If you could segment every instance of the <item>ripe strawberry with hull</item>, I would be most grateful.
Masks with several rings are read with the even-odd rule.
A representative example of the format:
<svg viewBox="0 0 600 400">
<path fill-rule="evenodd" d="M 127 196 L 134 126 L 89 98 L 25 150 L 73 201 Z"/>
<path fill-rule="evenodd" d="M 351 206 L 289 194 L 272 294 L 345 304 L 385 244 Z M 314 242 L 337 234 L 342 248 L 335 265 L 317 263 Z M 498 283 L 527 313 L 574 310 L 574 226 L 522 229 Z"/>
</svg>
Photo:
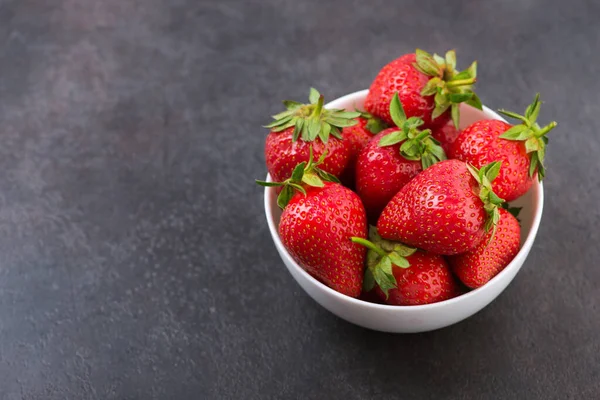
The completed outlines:
<svg viewBox="0 0 600 400">
<path fill-rule="evenodd" d="M 283 182 L 272 182 L 256 181 L 263 186 L 283 186 L 278 198 L 278 204 L 283 210 L 279 225 L 279 234 L 283 244 L 295 261 L 311 275 L 334 290 L 351 297 L 357 297 L 361 294 L 366 249 L 352 242 L 351 237 L 367 237 L 367 224 L 365 211 L 359 197 L 349 189 L 336 182 L 333 176 L 317 167 L 326 157 L 322 155 L 320 161 L 315 165 L 310 154 L 308 163 L 300 163 L 294 170 L 291 177 Z"/>
<path fill-rule="evenodd" d="M 508 211 L 501 207 L 496 233 L 492 236 L 492 232 L 489 232 L 479 245 L 473 250 L 469 252 L 453 256 L 447 258 L 450 265 L 453 271 L 460 280 L 467 286 L 471 288 L 477 288 L 482 286 L 494 277 L 500 272 L 512 261 L 519 251 L 520 245 L 520 228 L 518 220 Z"/>
<path fill-rule="evenodd" d="M 413 305 L 428 304 L 446 300 L 458 294 L 458 287 L 444 258 L 441 256 L 408 247 L 400 243 L 383 240 L 377 233 L 375 227 L 370 227 L 370 241 L 359 238 L 352 238 L 354 242 L 361 244 L 368 248 L 367 259 L 367 267 L 363 287 L 365 293 L 375 292 L 384 303 L 392 305 Z"/>
<path fill-rule="evenodd" d="M 321 165 L 322 169 L 336 176 L 340 177 L 351 161 L 352 153 L 352 143 L 342 138 L 341 129 L 357 124 L 356 118 L 361 114 L 357 112 L 347 112 L 343 110 L 323 108 L 324 98 L 317 90 L 311 88 L 308 105 L 292 101 L 284 101 L 287 110 L 273 116 L 274 121 L 265 127 L 272 129 L 266 138 L 265 149 L 265 157 L 268 171 L 274 181 L 282 181 L 289 177 L 298 163 L 308 161 L 310 148 L 314 153 L 315 157 L 319 158 L 322 154 L 328 153 Z"/>
<path fill-rule="evenodd" d="M 361 152 L 356 164 L 356 189 L 364 204 L 370 220 L 376 221 L 382 210 L 396 193 L 422 170 L 439 161 L 446 159 L 445 153 L 436 141 L 432 139 L 430 130 L 419 130 L 424 121 L 415 117 L 407 118 L 397 94 L 395 94 L 390 104 L 390 113 L 396 127 L 386 129 L 374 137 Z"/>
<path fill-rule="evenodd" d="M 451 157 L 467 162 L 478 168 L 492 161 L 502 161 L 502 166 L 501 172 L 494 182 L 493 187 L 495 192 L 507 201 L 513 201 L 527 192 L 531 186 L 536 175 L 541 182 L 545 174 L 544 162 L 545 150 L 548 140 L 545 135 L 557 125 L 554 121 L 542 128 L 536 122 L 540 109 L 539 93 L 527 109 L 524 116 L 514 113 L 501 110 L 500 112 L 512 118 L 519 119 L 523 124 L 513 126 L 505 122 L 497 120 L 481 120 L 474 123 L 462 131 L 452 146 L 449 152 Z"/>
<path fill-rule="evenodd" d="M 396 194 L 384 209 L 377 223 L 379 234 L 385 239 L 402 242 L 436 254 L 447 255 L 459 254 L 475 248 L 482 240 L 486 232 L 494 229 L 499 217 L 498 207 L 503 201 L 491 189 L 491 182 L 499 174 L 500 162 L 491 163 L 477 170 L 458 160 L 444 160 L 430 167 L 415 177 Z"/>
<path fill-rule="evenodd" d="M 400 100 L 404 106 L 407 117 L 417 117 L 422 119 L 428 128 L 442 127 L 451 118 L 458 129 L 459 124 L 459 103 L 465 102 L 479 109 L 483 108 L 476 94 L 472 91 L 472 87 L 476 80 L 476 61 L 468 69 L 461 72 L 456 71 L 456 56 L 454 51 L 448 51 L 444 59 L 436 54 L 432 55 L 422 50 L 417 49 L 415 53 L 403 55 L 382 68 L 371 85 L 365 103 L 366 110 L 374 115 L 379 117 L 388 123 L 392 122 L 388 106 L 394 94 L 399 92 Z"/>
</svg>

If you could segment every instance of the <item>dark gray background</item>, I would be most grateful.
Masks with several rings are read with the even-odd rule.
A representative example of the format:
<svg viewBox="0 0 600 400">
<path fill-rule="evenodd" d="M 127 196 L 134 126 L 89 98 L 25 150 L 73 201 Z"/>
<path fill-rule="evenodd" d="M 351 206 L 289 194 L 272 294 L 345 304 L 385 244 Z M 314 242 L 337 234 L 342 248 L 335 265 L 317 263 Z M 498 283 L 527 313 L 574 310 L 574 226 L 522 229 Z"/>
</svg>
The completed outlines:
<svg viewBox="0 0 600 400">
<path fill-rule="evenodd" d="M 0 399 L 356 399 L 385 398 L 420 399 L 588 399 L 600 397 L 600 280 L 598 238 L 600 180 L 598 155 L 600 2 L 534 0 L 439 2 L 344 1 L 0 0 Z M 264 125 L 285 98 L 304 100 L 312 84 L 330 99 L 367 87 L 381 65 L 417 47 L 439 52 L 456 47 L 461 68 L 476 58 L 480 63 L 478 92 L 486 105 L 522 111 L 538 90 L 545 101 L 540 122 L 556 119 L 560 127 L 550 134 L 545 212 L 537 241 L 526 264 L 511 286 L 490 306 L 469 320 L 441 331 L 415 335 L 389 335 L 364 330 L 337 319 L 308 298 L 287 273 L 270 239 L 262 209 L 262 191 L 252 181 L 265 175 L 263 160 Z"/>
</svg>

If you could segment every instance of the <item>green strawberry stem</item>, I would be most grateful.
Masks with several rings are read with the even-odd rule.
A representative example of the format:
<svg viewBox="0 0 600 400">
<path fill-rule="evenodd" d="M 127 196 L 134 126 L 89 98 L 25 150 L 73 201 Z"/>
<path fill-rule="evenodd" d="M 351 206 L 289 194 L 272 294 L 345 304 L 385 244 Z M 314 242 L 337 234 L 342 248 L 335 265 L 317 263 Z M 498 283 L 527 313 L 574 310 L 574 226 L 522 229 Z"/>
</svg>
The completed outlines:
<svg viewBox="0 0 600 400">
<path fill-rule="evenodd" d="M 317 104 L 313 111 L 311 115 L 312 118 L 318 118 L 321 114 L 323 108 L 324 100 L 324 96 L 321 94 L 319 97 Z"/>
<path fill-rule="evenodd" d="M 472 85 L 476 82 L 476 78 L 474 76 L 473 78 L 467 79 L 458 80 L 450 81 L 446 83 L 446 86 L 451 88 L 456 87 L 471 85 Z"/>
<path fill-rule="evenodd" d="M 313 150 L 311 145 L 309 151 L 309 158 L 308 162 L 302 162 L 296 165 L 290 177 L 282 182 L 270 182 L 259 180 L 255 180 L 256 183 L 264 187 L 283 187 L 277 198 L 278 205 L 282 210 L 286 207 L 296 191 L 306 195 L 305 186 L 318 187 L 324 187 L 324 181 L 340 183 L 337 177 L 317 167 L 324 161 L 327 152 L 325 150 L 317 162 L 313 162 Z"/>
<path fill-rule="evenodd" d="M 549 131 L 553 129 L 557 126 L 557 122 L 553 121 L 547 125 L 543 128 L 538 131 L 536 135 L 537 136 L 539 137 L 544 135 L 548 133 Z"/>
<path fill-rule="evenodd" d="M 447 159 L 446 155 L 439 142 L 431 136 L 431 130 L 427 129 L 421 131 L 419 128 L 424 123 L 422 119 L 415 117 L 407 118 L 402 105 L 399 99 L 398 93 L 395 93 L 390 103 L 390 114 L 394 122 L 399 130 L 390 133 L 381 138 L 378 144 L 381 147 L 394 145 L 398 143 L 403 142 L 399 150 L 402 157 L 408 160 L 421 160 L 422 169 L 424 170 L 438 162 Z"/>
<path fill-rule="evenodd" d="M 325 109 L 323 105 L 324 103 L 324 97 L 315 89 L 311 87 L 309 97 L 310 104 L 303 104 L 298 102 L 287 100 L 283 102 L 287 110 L 272 116 L 274 121 L 264 126 L 274 132 L 280 132 L 292 127 L 294 128 L 292 139 L 295 143 L 300 137 L 303 141 L 312 142 L 318 138 L 324 143 L 328 142 L 330 135 L 342 140 L 341 129 L 358 124 L 356 119 L 361 114 L 357 112 L 350 112 L 339 109 Z"/>
<path fill-rule="evenodd" d="M 523 123 L 515 125 L 502 134 L 500 138 L 513 141 L 520 141 L 524 143 L 526 151 L 529 155 L 530 161 L 529 176 L 532 178 L 537 171 L 539 181 L 542 181 L 545 176 L 545 169 L 544 162 L 546 147 L 548 141 L 546 134 L 558 125 L 554 120 L 542 128 L 537 122 L 537 118 L 539 114 L 541 106 L 540 95 L 537 93 L 532 104 L 527 107 L 524 115 L 519 114 L 501 109 L 499 112 L 508 117 L 517 119 Z"/>
<path fill-rule="evenodd" d="M 433 120 L 451 109 L 451 115 L 454 125 L 458 130 L 460 117 L 458 104 L 464 102 L 478 109 L 482 110 L 482 104 L 477 94 L 473 92 L 472 85 L 476 83 L 477 67 L 477 62 L 473 62 L 470 67 L 463 71 L 459 72 L 456 69 L 456 53 L 452 50 L 447 52 L 444 58 L 436 54 L 432 55 L 420 49 L 415 49 L 416 61 L 413 65 L 417 70 L 426 75 L 431 77 L 420 93 L 423 96 L 434 96 L 435 107 L 432 113 Z"/>
</svg>

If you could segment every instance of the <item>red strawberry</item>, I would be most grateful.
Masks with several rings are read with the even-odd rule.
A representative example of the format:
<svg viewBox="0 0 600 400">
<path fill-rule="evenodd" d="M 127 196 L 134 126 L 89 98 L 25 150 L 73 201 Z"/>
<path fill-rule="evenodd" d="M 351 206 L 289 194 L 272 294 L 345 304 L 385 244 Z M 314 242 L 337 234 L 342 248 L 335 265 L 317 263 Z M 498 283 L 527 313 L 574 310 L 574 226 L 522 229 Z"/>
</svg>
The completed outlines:
<svg viewBox="0 0 600 400">
<path fill-rule="evenodd" d="M 432 137 L 438 141 L 446 154 L 449 156 L 452 145 L 456 140 L 460 133 L 460 130 L 455 127 L 453 121 L 448 121 L 446 124 L 438 128 L 432 130 Z"/>
<path fill-rule="evenodd" d="M 352 242 L 351 237 L 367 237 L 367 224 L 365 211 L 359 197 L 349 189 L 336 182 L 323 181 L 323 179 L 336 179 L 317 167 L 312 161 L 312 151 L 308 163 L 300 163 L 294 170 L 290 179 L 280 183 L 256 181 L 263 186 L 284 186 L 278 198 L 278 203 L 283 210 L 279 226 L 279 234 L 284 245 L 291 255 L 307 272 L 326 285 L 341 293 L 356 298 L 361 294 L 365 256 L 365 248 Z"/>
<path fill-rule="evenodd" d="M 402 242 L 436 254 L 449 255 L 462 253 L 473 249 L 480 243 L 484 236 L 498 221 L 498 205 L 502 204 L 502 200 L 492 191 L 490 182 L 498 175 L 500 162 L 491 163 L 477 170 L 458 160 L 445 160 L 433 165 L 415 177 L 397 193 L 383 211 L 377 223 L 379 234 L 386 239 Z"/>
<path fill-rule="evenodd" d="M 502 161 L 502 169 L 493 186 L 495 192 L 507 201 L 512 201 L 526 193 L 531 186 L 537 172 L 538 180 L 542 180 L 545 174 L 544 162 L 545 148 L 548 140 L 545 135 L 557 125 L 554 121 L 542 128 L 536 123 L 541 104 L 538 93 L 531 105 L 526 108 L 525 116 L 501 110 L 502 114 L 521 120 L 522 124 L 513 126 L 502 121 L 496 120 L 483 120 L 475 122 L 461 132 L 449 152 L 453 157 L 479 167 L 493 161 Z"/>
<path fill-rule="evenodd" d="M 351 153 L 350 160 L 346 169 L 340 179 L 347 187 L 354 187 L 355 177 L 355 166 L 358 156 L 363 148 L 374 135 L 385 129 L 388 126 L 381 120 L 364 111 L 360 111 L 360 116 L 356 119 L 358 123 L 355 125 L 343 128 L 342 133 L 343 140 L 350 142 Z"/>
<path fill-rule="evenodd" d="M 388 123 L 392 122 L 388 106 L 394 94 L 398 92 L 408 117 L 420 117 L 425 123 L 425 127 L 433 128 L 443 126 L 451 117 L 457 128 L 459 123 L 459 103 L 465 102 L 479 109 L 483 108 L 477 95 L 471 89 L 476 80 L 476 61 L 468 69 L 459 73 L 456 69 L 456 57 L 454 51 L 447 51 L 445 58 L 417 49 L 414 54 L 407 54 L 391 62 L 382 68 L 371 85 L 365 103 L 366 110 L 372 114 L 381 118 Z"/>
<path fill-rule="evenodd" d="M 467 286 L 471 288 L 476 288 L 482 286 L 504 269 L 513 259 L 519 251 L 520 243 L 520 228 L 518 220 L 508 211 L 503 208 L 499 209 L 500 215 L 495 235 L 491 230 L 481 243 L 472 251 L 458 255 L 448 257 L 448 261 L 457 277 Z"/>
<path fill-rule="evenodd" d="M 407 119 L 397 94 L 395 94 L 390 104 L 390 112 L 396 127 L 387 129 L 375 136 L 361 152 L 356 164 L 356 189 L 366 208 L 369 219 L 376 220 L 383 209 L 395 194 L 407 183 L 420 172 L 440 160 L 446 159 L 445 153 L 439 145 L 430 135 L 431 131 L 427 130 L 422 131 L 418 128 L 424 123 L 420 118 L 412 117 Z"/>
<path fill-rule="evenodd" d="M 427 304 L 446 300 L 458 294 L 458 286 L 455 281 L 446 262 L 442 256 L 417 250 L 398 243 L 384 240 L 377 234 L 376 229 L 372 228 L 370 232 L 370 241 L 360 238 L 353 238 L 352 240 L 369 248 L 363 288 L 368 294 L 374 286 L 381 300 L 388 304 L 395 305 L 412 305 Z"/>
<path fill-rule="evenodd" d="M 361 114 L 357 112 L 348 112 L 336 109 L 323 109 L 323 96 L 317 91 L 311 88 L 310 95 L 310 104 L 303 104 L 292 101 L 284 101 L 287 110 L 274 116 L 275 121 L 265 127 L 272 128 L 266 139 L 265 150 L 265 157 L 268 171 L 274 181 L 282 181 L 289 177 L 298 163 L 308 161 L 309 155 L 309 147 L 313 149 L 316 158 L 327 152 L 321 168 L 338 177 L 347 167 L 352 156 L 352 150 L 350 141 L 342 140 L 341 129 L 358 123 L 355 119 Z"/>
</svg>

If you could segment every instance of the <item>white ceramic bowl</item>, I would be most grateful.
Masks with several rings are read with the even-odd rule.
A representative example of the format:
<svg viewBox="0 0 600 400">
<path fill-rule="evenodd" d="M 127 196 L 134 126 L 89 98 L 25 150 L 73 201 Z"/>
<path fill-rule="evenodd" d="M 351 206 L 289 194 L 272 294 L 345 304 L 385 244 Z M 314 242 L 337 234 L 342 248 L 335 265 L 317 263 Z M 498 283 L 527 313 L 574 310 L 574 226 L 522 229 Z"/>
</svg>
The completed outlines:
<svg viewBox="0 0 600 400">
<path fill-rule="evenodd" d="M 524 263 L 534 242 L 541 219 L 543 207 L 543 185 L 536 181 L 529 192 L 511 204 L 522 208 L 519 217 L 521 221 L 521 250 L 507 267 L 485 285 L 453 299 L 433 304 L 413 306 L 393 306 L 370 303 L 343 295 L 324 285 L 311 276 L 294 261 L 281 242 L 278 232 L 278 225 L 281 213 L 276 203 L 276 194 L 274 188 L 265 188 L 265 197 L 264 202 L 267 221 L 275 245 L 287 269 L 306 293 L 322 306 L 342 319 L 363 327 L 384 332 L 406 333 L 430 331 L 452 325 L 469 317 L 481 310 L 496 298 L 511 282 Z M 480 119 L 504 119 L 485 106 L 482 112 L 464 104 L 461 108 L 461 129 Z M 339 98 L 327 104 L 326 108 L 336 108 L 352 110 L 362 107 L 368 91 L 362 90 Z"/>
</svg>

